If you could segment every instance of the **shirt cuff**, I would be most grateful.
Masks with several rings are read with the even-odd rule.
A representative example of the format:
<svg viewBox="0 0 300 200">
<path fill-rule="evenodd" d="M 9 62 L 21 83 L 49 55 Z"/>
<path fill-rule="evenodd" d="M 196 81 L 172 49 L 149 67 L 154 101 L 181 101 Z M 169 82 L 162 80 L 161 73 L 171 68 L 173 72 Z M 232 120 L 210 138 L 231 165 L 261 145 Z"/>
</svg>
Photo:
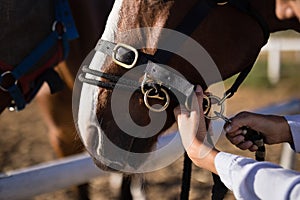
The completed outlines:
<svg viewBox="0 0 300 200">
<path fill-rule="evenodd" d="M 227 188 L 231 190 L 233 189 L 233 185 L 230 171 L 231 167 L 236 161 L 239 156 L 228 153 L 222 152 L 220 152 L 216 155 L 215 160 L 215 166 L 218 173 L 221 179 L 221 180 Z"/>
<path fill-rule="evenodd" d="M 293 140 L 293 144 L 291 144 L 291 146 L 295 151 L 299 153 L 300 151 L 300 115 L 292 115 L 288 116 L 285 116 L 285 118 L 287 121 L 290 127 L 291 132 Z"/>
</svg>

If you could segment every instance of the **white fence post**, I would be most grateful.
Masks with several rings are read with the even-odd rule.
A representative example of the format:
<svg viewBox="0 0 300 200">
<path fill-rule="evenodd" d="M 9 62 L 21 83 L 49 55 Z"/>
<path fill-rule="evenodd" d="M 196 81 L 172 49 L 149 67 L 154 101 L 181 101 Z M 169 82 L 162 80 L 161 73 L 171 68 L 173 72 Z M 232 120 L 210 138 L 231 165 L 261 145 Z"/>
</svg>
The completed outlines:
<svg viewBox="0 0 300 200">
<path fill-rule="evenodd" d="M 275 50 L 276 49 L 271 49 L 273 50 L 269 50 L 268 55 L 268 68 L 267 73 L 270 83 L 274 85 L 279 82 L 280 76 L 280 51 L 279 49 Z"/>
<path fill-rule="evenodd" d="M 300 37 L 294 38 L 273 37 L 270 37 L 270 38 L 267 44 L 263 47 L 261 51 L 267 51 L 268 53 L 268 68 L 267 73 L 269 80 L 271 84 L 275 84 L 279 81 L 280 77 L 280 66 L 281 62 L 280 53 L 282 51 L 300 51 Z"/>
</svg>

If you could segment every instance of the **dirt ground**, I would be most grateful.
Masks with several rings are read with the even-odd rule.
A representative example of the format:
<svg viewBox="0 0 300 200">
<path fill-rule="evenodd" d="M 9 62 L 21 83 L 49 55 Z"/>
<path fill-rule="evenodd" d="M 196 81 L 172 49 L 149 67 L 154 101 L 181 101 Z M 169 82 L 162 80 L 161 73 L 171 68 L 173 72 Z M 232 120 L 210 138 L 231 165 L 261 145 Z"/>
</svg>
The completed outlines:
<svg viewBox="0 0 300 200">
<path fill-rule="evenodd" d="M 29 166 L 55 159 L 56 157 L 49 144 L 47 133 L 47 129 L 41 118 L 36 103 L 32 102 L 25 110 L 18 113 L 11 113 L 7 111 L 0 115 L 0 171 L 5 172 L 11 170 Z M 251 110 L 290 100 L 296 98 L 300 98 L 299 88 L 295 88 L 289 85 L 282 84 L 279 86 L 261 89 L 260 88 L 242 87 L 236 95 L 227 103 L 228 115 L 232 115 L 242 110 Z M 178 199 L 180 191 L 180 180 L 182 168 L 182 159 L 165 168 L 145 175 L 147 182 L 146 189 L 148 199 Z M 190 199 L 210 199 L 210 193 L 212 182 L 210 174 L 206 171 L 193 166 L 192 185 Z M 102 177 L 91 180 L 91 197 L 93 200 L 104 199 L 117 199 L 117 192 L 109 186 L 109 181 L 108 177 Z M 75 198 L 69 189 L 63 189 L 52 193 L 46 194 L 31 198 L 37 200 L 46 200 L 50 199 L 63 200 L 71 200 Z M 267 146 L 267 160 L 278 163 L 280 156 L 281 145 L 275 145 L 271 147 Z M 243 152 L 234 147 L 223 139 L 217 145 L 222 149 L 226 151 L 253 157 L 253 153 Z M 233 195 L 229 194 L 226 199 L 234 199 Z M 299 155 L 295 166 L 299 166 Z"/>
</svg>

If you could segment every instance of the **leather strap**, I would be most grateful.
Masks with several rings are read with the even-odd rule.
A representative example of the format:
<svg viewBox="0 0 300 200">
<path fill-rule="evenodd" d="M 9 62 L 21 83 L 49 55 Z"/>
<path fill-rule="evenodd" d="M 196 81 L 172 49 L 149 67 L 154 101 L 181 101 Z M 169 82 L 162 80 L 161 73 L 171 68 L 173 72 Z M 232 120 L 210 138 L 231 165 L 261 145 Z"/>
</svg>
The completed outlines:
<svg viewBox="0 0 300 200">
<path fill-rule="evenodd" d="M 113 49 L 114 49 L 116 45 L 117 44 L 109 41 L 108 41 L 100 39 L 95 48 L 96 51 L 99 51 L 109 56 L 112 56 L 113 54 Z"/>
<path fill-rule="evenodd" d="M 138 57 L 139 55 L 138 64 L 136 65 L 147 64 L 146 68 L 144 72 L 153 80 L 169 89 L 169 90 L 173 91 L 175 90 L 182 94 L 186 97 L 190 97 L 194 89 L 194 85 L 192 84 L 184 78 L 165 68 L 155 63 L 151 60 L 149 60 L 150 55 L 146 56 L 146 54 L 139 52 Z M 98 44 L 95 49 L 102 52 L 112 57 L 113 53 L 113 49 L 115 48 L 116 44 L 110 41 L 100 40 Z M 98 76 L 109 80 L 112 82 L 116 83 L 120 77 L 118 76 L 112 75 L 105 73 L 92 70 L 84 66 L 82 70 L 84 72 Z M 80 79 L 91 84 L 96 85 L 101 85 L 107 88 L 112 86 L 110 83 L 108 86 L 107 82 L 97 81 L 96 82 L 89 78 L 89 80 L 82 75 L 80 75 Z M 132 84 L 131 86 L 136 87 L 137 83 L 131 80 L 120 82 L 119 81 L 118 85 L 128 85 L 125 87 L 131 87 L 127 84 Z M 122 62 L 129 62 L 126 60 L 122 60 Z M 113 87 L 116 85 L 114 83 Z M 124 58 L 126 59 L 126 55 Z"/>
<path fill-rule="evenodd" d="M 190 97 L 193 92 L 194 88 L 194 85 L 192 84 L 184 78 L 164 68 L 159 65 L 149 61 L 145 70 L 145 73 L 153 80 L 160 84 L 160 83 L 167 88 L 172 91 L 176 90 L 182 94 L 186 97 Z"/>
</svg>

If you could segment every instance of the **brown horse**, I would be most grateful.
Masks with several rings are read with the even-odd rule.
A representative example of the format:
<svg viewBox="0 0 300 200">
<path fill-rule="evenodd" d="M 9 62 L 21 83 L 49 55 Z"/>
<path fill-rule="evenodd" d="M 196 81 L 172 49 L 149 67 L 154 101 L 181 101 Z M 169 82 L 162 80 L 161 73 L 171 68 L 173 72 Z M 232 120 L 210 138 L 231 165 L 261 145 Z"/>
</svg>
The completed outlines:
<svg viewBox="0 0 300 200">
<path fill-rule="evenodd" d="M 174 123 L 173 108 L 178 105 L 178 101 L 171 101 L 165 112 L 157 113 L 151 112 L 145 104 L 149 97 L 157 97 L 148 104 L 159 104 L 163 106 L 162 99 L 166 99 L 164 91 L 155 93 L 145 95 L 137 88 L 143 85 L 145 66 L 132 68 L 131 64 L 142 63 L 148 67 L 148 61 L 155 62 L 158 47 L 162 38 L 174 37 L 170 32 L 166 33 L 162 28 L 176 29 L 193 10 L 200 2 L 209 8 L 202 21 L 192 30 L 190 35 L 193 40 L 202 45 L 214 62 L 205 57 L 206 71 L 215 66 L 222 79 L 205 80 L 205 74 L 201 74 L 191 63 L 178 56 L 173 56 L 162 64 L 168 65 L 194 85 L 199 84 L 205 88 L 215 82 L 223 80 L 252 67 L 262 47 L 267 41 L 268 33 L 289 29 L 300 32 L 300 25 L 297 19 L 279 21 L 275 15 L 275 0 L 223 1 L 165 1 L 157 0 L 145 1 L 141 0 L 133 1 L 124 1 L 120 0 L 115 2 L 113 9 L 107 22 L 107 26 L 102 37 L 91 56 L 90 60 L 85 63 L 90 66 L 82 68 L 84 73 L 79 77 L 85 82 L 82 86 L 80 102 L 74 102 L 79 108 L 79 113 L 75 112 L 81 139 L 99 167 L 106 170 L 111 169 L 130 173 L 147 171 L 152 169 L 146 167 L 163 161 L 167 156 L 159 160 L 149 160 L 150 154 L 159 151 L 159 135 Z M 148 130 L 151 124 L 158 125 L 159 129 Z M 125 82 L 128 87 L 135 87 L 129 91 L 122 86 Z M 183 51 L 188 51 L 191 47 L 182 46 Z M 157 92 L 159 86 L 153 86 L 153 90 Z M 135 60 L 136 56 L 147 61 Z M 167 69 L 166 73 L 172 74 L 171 69 Z M 138 54 L 134 48 L 141 49 Z M 168 90 L 164 80 L 162 84 Z M 201 67 L 202 60 L 197 60 Z M 118 84 L 111 83 L 119 80 Z M 172 40 L 172 44 L 179 41 Z M 115 45 L 117 43 L 125 43 L 126 45 L 121 44 Z M 159 80 L 155 85 L 160 85 Z M 80 82 L 77 87 L 81 87 Z"/>
<path fill-rule="evenodd" d="M 106 20 L 114 1 L 107 0 L 69 1 L 74 20 L 79 34 L 79 38 L 69 42 L 70 48 L 69 55 L 65 61 L 58 64 L 56 70 L 64 80 L 66 84 L 62 92 L 52 95 L 48 91 L 47 87 L 44 86 L 38 96 L 38 101 L 41 106 L 41 110 L 49 131 L 50 143 L 58 156 L 62 157 L 81 152 L 83 151 L 82 145 L 76 136 L 76 131 L 73 124 L 71 104 L 73 86 L 75 77 L 81 63 L 90 50 L 94 47 L 98 39 L 101 35 L 104 29 Z M 0 35 L 0 55 L 1 65 L 0 70 L 1 74 L 7 69 L 12 70 L 13 67 L 5 67 L 8 66 L 16 66 L 23 61 L 26 56 L 32 53 L 33 49 L 37 46 L 50 34 L 54 20 L 54 1 L 50 0 L 37 2 L 32 0 L 18 1 L 0 0 L 0 24 L 2 28 Z M 6 107 L 10 106 L 11 100 L 11 96 L 5 91 L 0 89 L 0 114 Z M 35 66 L 40 69 L 40 65 L 51 56 L 56 53 L 56 47 L 45 54 Z M 82 199 L 87 199 L 86 185 L 81 187 Z M 35 74 L 38 78 L 43 71 L 40 71 Z M 35 78 L 26 79 L 34 82 Z M 57 64 L 59 59 L 52 63 Z M 3 63 L 7 64 L 4 67 Z"/>
<path fill-rule="evenodd" d="M 200 43 L 210 55 L 217 67 L 222 79 L 224 80 L 236 74 L 253 65 L 261 48 L 266 42 L 265 34 L 257 20 L 248 14 L 239 10 L 229 2 L 228 4 L 218 4 L 210 10 L 208 14 L 194 31 L 191 36 L 194 40 Z M 97 46 L 101 46 L 101 41 L 108 40 L 115 43 L 122 42 L 130 45 L 134 47 L 144 47 L 143 52 L 152 55 L 156 52 L 153 46 L 159 42 L 161 31 L 160 29 L 151 30 L 135 29 L 142 27 L 163 27 L 175 29 L 182 20 L 187 14 L 197 3 L 197 1 L 182 2 L 164 1 L 117 1 L 107 23 L 108 27 Z M 105 160 L 105 153 L 109 153 L 105 148 L 105 143 L 103 143 L 101 134 L 104 134 L 116 145 L 127 151 L 138 152 L 147 152 L 151 150 L 156 142 L 158 136 L 162 131 L 157 132 L 153 137 L 143 139 L 129 136 L 118 125 L 113 118 L 113 114 L 111 103 L 112 90 L 100 87 L 99 89 L 94 89 L 90 95 L 94 95 L 94 99 L 90 99 L 82 94 L 81 99 L 82 103 L 79 107 L 86 116 L 78 115 L 79 119 L 79 127 L 84 144 L 89 145 L 88 149 L 94 153 L 100 154 L 104 156 L 102 161 L 109 162 L 109 160 Z M 269 0 L 261 1 L 255 0 L 250 1 L 251 8 L 260 14 L 270 32 L 274 32 L 289 29 L 293 29 L 300 32 L 300 27 L 299 22 L 295 19 L 281 21 L 277 19 L 274 12 L 275 8 L 275 0 Z M 145 126 L 150 123 L 149 110 L 144 103 L 144 95 L 139 92 L 135 92 L 130 100 L 129 108 L 130 116 L 134 122 L 140 126 Z M 119 76 L 128 71 L 114 62 L 104 51 L 98 50 L 95 54 L 90 66 L 96 68 L 96 70 Z M 191 84 L 200 84 L 206 89 L 205 77 L 201 77 L 191 64 L 177 57 L 172 58 L 167 64 L 185 76 Z M 165 128 L 169 127 L 174 122 L 173 113 L 173 109 L 176 103 L 172 104 L 167 108 L 167 118 Z M 126 31 L 135 28 L 134 32 Z M 86 106 L 92 107 L 90 111 Z M 93 87 L 95 86 L 84 85 L 87 87 Z M 95 128 L 94 125 L 101 125 Z M 130 34 L 135 34 L 132 38 Z M 93 121 L 97 117 L 97 122 Z M 118 102 L 122 103 L 121 98 Z M 89 113 L 84 112 L 87 109 Z M 213 80 L 210 84 L 217 80 Z M 126 94 L 126 90 L 122 93 Z M 158 99 L 157 103 L 161 103 Z"/>
</svg>

